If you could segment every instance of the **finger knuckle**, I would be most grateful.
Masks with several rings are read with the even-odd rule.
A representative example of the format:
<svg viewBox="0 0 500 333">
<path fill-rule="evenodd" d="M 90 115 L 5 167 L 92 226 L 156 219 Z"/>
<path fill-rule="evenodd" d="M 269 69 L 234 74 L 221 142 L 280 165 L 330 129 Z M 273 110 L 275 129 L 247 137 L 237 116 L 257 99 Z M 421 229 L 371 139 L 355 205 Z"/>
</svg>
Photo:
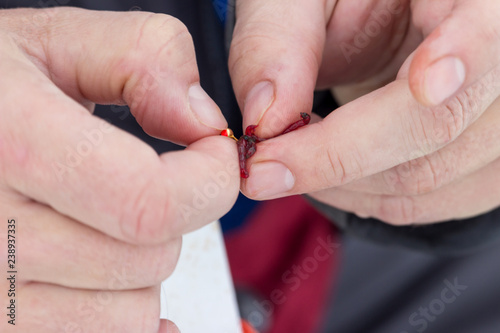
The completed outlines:
<svg viewBox="0 0 500 333">
<path fill-rule="evenodd" d="M 173 273 L 179 256 L 183 238 L 179 237 L 169 240 L 167 243 L 158 245 L 136 245 L 124 244 L 120 242 L 120 246 L 114 246 L 116 243 L 111 246 L 112 250 L 105 254 L 110 259 L 103 271 L 105 272 L 100 286 L 109 288 L 113 290 L 126 290 L 144 288 L 158 285 Z"/>
<path fill-rule="evenodd" d="M 198 78 L 198 74 L 193 41 L 187 28 L 179 19 L 163 14 L 149 14 L 142 18 L 141 24 L 136 30 L 135 36 L 131 42 L 131 49 L 118 64 L 118 69 L 132 68 L 131 76 L 132 80 L 124 87 L 124 98 L 133 110 L 142 109 L 146 112 L 137 113 L 141 121 L 148 118 L 144 115 L 154 112 L 155 108 L 151 107 L 150 103 L 156 105 L 157 101 L 152 101 L 149 97 L 151 92 L 159 88 L 165 79 L 195 82 Z M 145 126 L 148 131 L 150 126 Z"/>
<path fill-rule="evenodd" d="M 232 39 L 229 57 L 229 63 L 234 64 L 236 59 L 240 58 L 241 54 L 245 54 L 254 50 L 262 48 L 262 41 L 267 39 L 270 42 L 276 43 L 280 41 L 272 35 L 266 33 L 271 30 L 282 30 L 279 23 L 274 22 L 270 22 L 263 20 L 258 21 L 250 22 L 246 22 L 244 28 L 239 21 L 235 27 L 233 41 Z"/>
<path fill-rule="evenodd" d="M 326 154 L 327 162 L 326 160 L 327 169 L 322 171 L 327 184 L 334 185 L 342 185 L 352 181 L 363 177 L 363 159 L 357 148 L 343 150 L 350 153 L 341 153 L 337 150 L 336 146 L 333 142 L 326 147 Z"/>
<path fill-rule="evenodd" d="M 181 41 L 192 41 L 187 27 L 178 18 L 164 14 L 154 14 L 147 14 L 139 30 L 137 44 L 142 44 L 142 42 L 149 43 L 154 43 L 154 45 L 161 45 L 172 41 L 177 42 L 176 39 L 180 37 Z"/>
<path fill-rule="evenodd" d="M 23 309 L 27 319 L 15 324 L 21 332 L 37 332 L 41 333 L 56 332 L 133 332 L 154 333 L 158 332 L 158 325 L 160 314 L 160 303 L 158 297 L 159 292 L 157 287 L 146 288 L 121 292 L 113 292 L 107 289 L 97 290 L 74 289 L 38 282 L 23 283 L 19 291 L 18 298 L 26 305 Z M 45 320 L 46 316 L 57 317 L 59 320 L 51 321 Z M 0 327 L 4 333 L 3 327 L 0 323 Z"/>
<path fill-rule="evenodd" d="M 163 196 L 161 189 L 157 188 L 155 180 L 153 179 L 143 184 L 142 190 L 137 191 L 135 195 L 129 197 L 122 214 L 120 218 L 120 224 L 125 238 L 135 243 L 157 243 L 167 238 L 169 230 L 167 222 L 171 220 L 173 216 L 173 212 L 174 208 L 170 200 L 163 200 L 161 205 L 152 205 L 152 203 L 158 203 L 158 199 Z"/>
<path fill-rule="evenodd" d="M 437 143 L 444 145 L 456 139 L 463 131 L 466 125 L 465 114 L 471 112 L 469 111 L 475 107 L 472 104 L 473 99 L 469 97 L 467 91 L 457 96 L 441 107 L 436 108 L 433 113 L 439 130 L 437 131 L 435 137 Z"/>
<path fill-rule="evenodd" d="M 469 102 L 470 98 L 464 96 L 467 94 L 463 94 L 454 98 L 445 104 L 437 107 L 428 109 L 420 107 L 416 112 L 411 113 L 410 118 L 410 124 L 405 132 L 408 137 L 411 154 L 410 158 L 416 158 L 430 153 L 456 139 L 464 130 L 466 126 L 466 113 L 471 107 Z"/>
<path fill-rule="evenodd" d="M 346 171 L 343 160 L 333 146 L 331 146 L 327 149 L 327 153 L 329 170 L 324 177 L 327 181 L 327 183 L 331 183 L 340 182 L 340 184 L 345 184 L 347 176 Z"/>
<path fill-rule="evenodd" d="M 137 332 L 154 333 L 158 332 L 158 319 L 160 316 L 160 303 L 158 299 L 158 291 L 157 287 L 152 287 L 145 289 L 140 290 L 140 298 L 137 298 L 137 304 L 133 306 L 130 306 L 123 310 L 130 313 L 130 317 L 127 318 L 130 323 L 130 332 Z M 132 314 L 139 309 L 137 315 Z"/>
<path fill-rule="evenodd" d="M 178 71 L 185 65 L 195 63 L 195 56 L 193 40 L 186 26 L 178 19 L 168 15 L 162 14 L 149 14 L 137 13 L 142 19 L 135 32 L 135 36 L 131 41 L 132 52 L 128 52 L 124 61 L 131 63 L 136 70 L 140 72 L 138 74 L 146 77 L 141 79 L 152 77 L 157 80 L 159 75 L 167 73 L 160 72 L 168 67 L 163 68 L 165 59 L 167 56 L 170 64 L 175 64 L 175 70 Z M 145 59 L 147 62 L 145 66 Z"/>
<path fill-rule="evenodd" d="M 147 272 L 153 270 L 150 275 L 145 277 L 149 280 L 149 284 L 153 286 L 159 284 L 172 274 L 175 268 L 177 261 L 179 257 L 182 244 L 182 238 L 177 238 L 172 240 L 165 246 L 160 246 L 155 249 L 151 255 L 147 255 L 149 260 L 145 260 L 142 262 L 147 263 L 147 267 L 144 267 L 144 271 Z"/>
<path fill-rule="evenodd" d="M 299 65 L 309 69 L 313 71 L 318 70 L 321 60 L 320 50 L 324 42 L 322 38 L 313 34 L 301 33 L 289 35 L 289 27 L 281 22 L 264 17 L 260 17 L 251 21 L 245 21 L 243 26 L 237 22 L 234 33 L 229 54 L 229 70 L 234 76 L 248 71 L 255 70 L 255 62 L 266 61 L 268 57 L 262 57 L 257 58 L 256 55 L 269 53 L 276 54 L 285 54 L 292 51 L 301 54 L 302 61 Z M 265 72 L 282 72 L 283 68 L 289 66 L 286 61 L 281 61 L 271 68 L 266 68 Z M 251 58 L 253 61 L 246 61 Z"/>
<path fill-rule="evenodd" d="M 393 177 L 400 186 L 400 191 L 396 194 L 410 196 L 426 194 L 439 188 L 443 184 L 445 175 L 443 171 L 444 169 L 441 163 L 433 156 L 426 156 L 404 163 L 393 170 L 394 175 Z"/>
<path fill-rule="evenodd" d="M 416 158 L 421 156 L 423 150 L 427 149 L 427 145 L 431 142 L 430 141 L 428 133 L 428 125 L 425 118 L 424 112 L 420 112 L 423 110 L 417 110 L 417 112 L 410 113 L 409 117 L 410 117 L 409 121 L 403 119 L 402 123 L 406 126 L 402 132 L 405 136 L 406 145 L 410 149 L 406 149 L 410 152 L 408 159 Z"/>
</svg>

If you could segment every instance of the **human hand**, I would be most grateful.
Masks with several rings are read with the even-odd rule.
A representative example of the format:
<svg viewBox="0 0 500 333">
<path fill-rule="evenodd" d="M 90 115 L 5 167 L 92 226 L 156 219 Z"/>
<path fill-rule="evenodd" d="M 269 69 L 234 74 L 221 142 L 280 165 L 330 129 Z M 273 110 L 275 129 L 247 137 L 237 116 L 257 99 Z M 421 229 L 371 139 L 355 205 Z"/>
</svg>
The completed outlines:
<svg viewBox="0 0 500 333">
<path fill-rule="evenodd" d="M 6 296 L 11 283 L 2 277 L 0 302 L 4 310 L 0 326 L 2 332 L 175 332 L 173 324 L 160 320 L 160 284 L 174 269 L 180 249 L 182 234 L 217 219 L 230 209 L 240 191 L 235 142 L 214 135 L 227 125 L 217 106 L 201 89 L 192 41 L 186 27 L 170 16 L 136 12 L 119 13 L 60 8 L 47 10 L 18 9 L 0 11 L 0 158 L 0 241 L 2 270 L 16 270 L 15 297 Z M 157 155 L 154 150 L 138 139 L 91 115 L 93 102 L 127 104 L 144 129 L 154 136 L 188 145 L 185 151 Z M 15 299 L 17 314 L 14 327 L 4 313 L 11 299 Z M 15 240 L 16 260 L 7 262 L 7 244 L 13 244 Z M 15 225 L 15 233 L 8 232 L 8 221 Z"/>
<path fill-rule="evenodd" d="M 300 1 L 295 3 L 239 0 L 237 8 L 237 20 L 229 64 L 237 97 L 243 109 L 245 125 L 259 122 L 260 136 L 273 136 L 297 118 L 298 113 L 310 111 L 314 87 L 336 87 L 335 92 L 341 101 L 353 101 L 336 110 L 323 120 L 297 131 L 259 144 L 258 151 L 249 162 L 250 177 L 241 187 L 252 198 L 265 199 L 308 192 L 321 201 L 362 216 L 371 216 L 393 224 L 426 223 L 473 216 L 500 206 L 500 177 L 498 173 L 500 162 L 500 105 L 497 99 L 500 91 L 499 62 L 500 3 L 491 1 Z M 251 91 L 254 86 L 260 87 L 260 92 Z M 364 37 L 366 43 L 358 43 Z"/>
</svg>

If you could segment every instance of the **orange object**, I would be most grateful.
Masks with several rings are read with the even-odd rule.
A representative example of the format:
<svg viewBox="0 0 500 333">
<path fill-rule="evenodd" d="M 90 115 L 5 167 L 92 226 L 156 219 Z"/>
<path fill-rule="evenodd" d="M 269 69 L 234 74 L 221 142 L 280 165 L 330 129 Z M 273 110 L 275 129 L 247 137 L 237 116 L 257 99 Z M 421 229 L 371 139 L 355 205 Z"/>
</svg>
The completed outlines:
<svg viewBox="0 0 500 333">
<path fill-rule="evenodd" d="M 241 321 L 242 325 L 243 333 L 260 333 L 252 327 L 247 321 L 243 320 Z"/>
</svg>

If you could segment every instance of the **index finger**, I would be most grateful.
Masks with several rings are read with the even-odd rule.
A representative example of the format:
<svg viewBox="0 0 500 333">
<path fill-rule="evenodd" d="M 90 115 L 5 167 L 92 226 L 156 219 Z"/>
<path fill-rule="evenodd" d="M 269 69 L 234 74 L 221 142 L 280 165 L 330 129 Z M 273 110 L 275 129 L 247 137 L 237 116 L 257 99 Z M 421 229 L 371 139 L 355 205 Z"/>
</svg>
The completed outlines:
<svg viewBox="0 0 500 333">
<path fill-rule="evenodd" d="M 118 129 L 91 115 L 81 106 L 54 88 L 44 87 L 42 82 L 24 85 L 31 93 L 30 99 L 16 103 L 17 112 L 6 112 L 0 124 L 0 153 L 2 180 L 6 185 L 29 198 L 50 206 L 57 211 L 118 239 L 133 243 L 155 244 L 180 235 L 217 219 L 229 210 L 237 196 L 239 188 L 239 177 L 235 143 L 223 137 L 207 137 L 192 144 L 184 151 L 168 153 L 158 156 L 152 148 L 130 134 Z"/>
<path fill-rule="evenodd" d="M 116 238 L 135 243 L 158 243 L 195 229 L 218 218 L 230 209 L 238 193 L 239 181 L 235 143 L 222 137 L 210 137 L 197 140 L 215 131 L 191 120 L 194 116 L 168 105 L 167 100 L 162 98 L 154 99 L 160 91 L 147 91 L 137 112 L 154 111 L 155 101 L 161 112 L 161 117 L 156 117 L 150 112 L 141 120 L 158 123 L 156 127 L 166 136 L 181 138 L 186 142 L 196 141 L 184 151 L 166 154 L 159 157 L 154 150 L 138 139 L 89 114 L 85 108 L 60 90 L 15 46 L 11 39 L 2 35 L 1 41 L 4 52 L 0 53 L 0 89 L 2 93 L 0 131 L 0 184 L 14 190 L 28 198 L 45 204 L 59 212 Z M 141 86 L 133 75 L 127 80 L 95 69 L 92 73 L 86 72 L 87 78 L 72 84 L 76 85 L 85 82 L 86 96 L 96 98 L 91 93 L 97 93 L 99 87 L 92 89 L 91 81 L 105 82 L 114 88 L 120 84 L 131 86 L 126 89 L 132 96 Z M 100 101 L 115 101 L 121 89 L 102 89 Z M 184 79 L 171 82 L 165 78 L 158 84 L 165 89 L 175 83 L 189 84 L 189 78 L 196 80 L 196 76 L 185 75 Z M 164 121 L 173 113 L 180 114 L 181 123 Z M 69 72 L 81 69 L 80 63 L 65 68 Z M 187 85 L 185 94 L 179 94 L 181 100 L 188 100 Z M 190 60 L 184 71 L 193 72 Z M 178 75 L 186 74 L 179 70 Z M 123 66 L 128 62 L 120 61 Z"/>
<path fill-rule="evenodd" d="M 266 199 L 301 193 L 309 193 L 344 184 L 382 171 L 404 162 L 426 155 L 437 150 L 452 141 L 494 101 L 500 90 L 497 83 L 499 75 L 498 71 L 493 71 L 484 76 L 482 80 L 471 86 L 442 106 L 425 108 L 415 100 L 410 92 L 407 79 L 403 78 L 358 99 L 336 110 L 321 122 L 307 126 L 297 131 L 260 143 L 257 152 L 250 161 L 250 177 L 243 186 L 244 193 L 253 198 Z"/>
</svg>

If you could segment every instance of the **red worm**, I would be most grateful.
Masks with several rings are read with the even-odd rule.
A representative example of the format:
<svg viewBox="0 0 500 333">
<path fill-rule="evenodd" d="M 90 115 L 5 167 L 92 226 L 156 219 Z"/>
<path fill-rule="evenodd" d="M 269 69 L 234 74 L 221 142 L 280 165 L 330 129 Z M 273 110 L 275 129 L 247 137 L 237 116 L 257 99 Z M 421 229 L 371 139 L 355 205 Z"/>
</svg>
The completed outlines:
<svg viewBox="0 0 500 333">
<path fill-rule="evenodd" d="M 248 170 L 246 168 L 246 160 L 247 144 L 247 140 L 243 139 L 243 137 L 238 140 L 237 145 L 239 160 L 240 174 L 241 178 L 248 178 L 249 176 Z"/>
<path fill-rule="evenodd" d="M 260 138 L 255 134 L 255 130 L 257 127 L 257 125 L 251 125 L 246 128 L 245 133 L 238 141 L 237 144 L 239 159 L 240 172 L 241 178 L 245 179 L 249 177 L 249 173 L 246 167 L 246 160 L 255 154 L 257 146 L 256 144 L 260 142 L 266 140 Z M 301 119 L 293 123 L 284 130 L 280 135 L 288 133 L 308 124 L 311 118 L 307 113 L 300 113 Z"/>
<path fill-rule="evenodd" d="M 306 113 L 300 113 L 301 119 L 293 123 L 284 130 L 281 135 L 288 133 L 297 129 L 310 123 L 311 117 Z"/>
</svg>

